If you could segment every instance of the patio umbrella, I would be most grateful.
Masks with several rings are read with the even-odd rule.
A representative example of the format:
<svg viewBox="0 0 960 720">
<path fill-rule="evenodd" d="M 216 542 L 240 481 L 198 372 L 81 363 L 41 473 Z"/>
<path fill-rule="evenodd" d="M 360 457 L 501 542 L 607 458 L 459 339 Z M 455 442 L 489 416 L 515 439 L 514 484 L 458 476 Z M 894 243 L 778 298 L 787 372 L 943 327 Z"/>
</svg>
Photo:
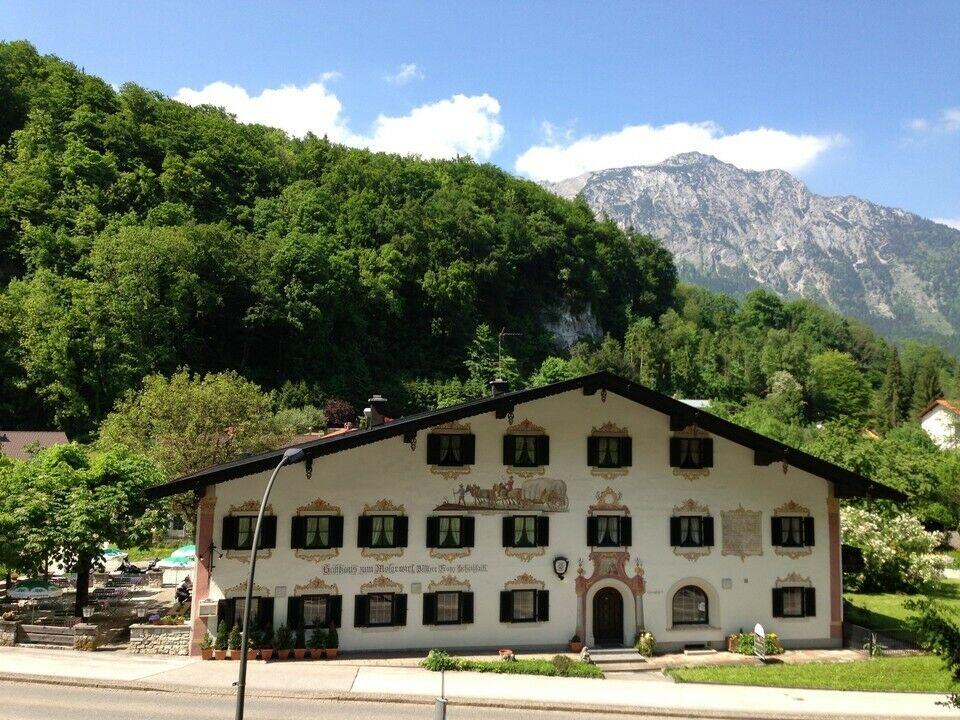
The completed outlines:
<svg viewBox="0 0 960 720">
<path fill-rule="evenodd" d="M 22 600 L 25 599 L 47 599 L 60 597 L 64 593 L 62 589 L 44 580 L 29 580 L 19 582 L 10 589 L 8 596 L 12 599 Z"/>
<path fill-rule="evenodd" d="M 172 555 L 158 562 L 156 567 L 160 569 L 190 569 L 194 567 L 195 561 L 194 557 L 176 557 Z"/>
<path fill-rule="evenodd" d="M 193 544 L 188 544 L 180 547 L 173 551 L 170 556 L 172 558 L 188 558 L 192 560 L 196 557 L 196 546 Z"/>
</svg>

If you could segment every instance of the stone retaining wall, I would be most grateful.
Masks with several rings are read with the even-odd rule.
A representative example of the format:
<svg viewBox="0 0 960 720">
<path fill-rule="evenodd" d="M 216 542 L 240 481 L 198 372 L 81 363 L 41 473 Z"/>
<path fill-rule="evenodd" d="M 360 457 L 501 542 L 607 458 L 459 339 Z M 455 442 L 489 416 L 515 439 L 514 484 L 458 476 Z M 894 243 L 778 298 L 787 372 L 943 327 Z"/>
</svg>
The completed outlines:
<svg viewBox="0 0 960 720">
<path fill-rule="evenodd" d="M 8 621 L 0 620 L 0 647 L 13 646 L 16 644 L 17 638 L 17 634 L 19 623 L 15 621 Z"/>
<path fill-rule="evenodd" d="M 130 626 L 130 642 L 128 652 L 140 654 L 179 655 L 188 655 L 191 632 L 191 624 L 174 625 L 135 624 Z"/>
</svg>

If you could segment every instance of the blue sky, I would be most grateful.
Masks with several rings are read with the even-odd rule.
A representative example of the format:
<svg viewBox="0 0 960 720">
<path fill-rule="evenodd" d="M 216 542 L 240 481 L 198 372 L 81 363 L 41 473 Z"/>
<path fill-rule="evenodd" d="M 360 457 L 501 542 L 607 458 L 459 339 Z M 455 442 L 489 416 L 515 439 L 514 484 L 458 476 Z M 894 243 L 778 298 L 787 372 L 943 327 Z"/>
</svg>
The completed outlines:
<svg viewBox="0 0 960 720">
<path fill-rule="evenodd" d="M 653 162 L 685 149 L 710 152 L 744 167 L 783 167 L 801 176 L 816 193 L 855 195 L 960 224 L 960 2 L 860 3 L 831 2 L 503 3 L 220 3 L 0 2 L 0 39 L 25 39 L 117 84 L 130 80 L 187 101 L 223 104 L 242 120 L 267 122 L 297 133 L 313 130 L 350 144 L 436 156 L 466 153 L 530 177 L 555 179 L 593 168 Z"/>
</svg>

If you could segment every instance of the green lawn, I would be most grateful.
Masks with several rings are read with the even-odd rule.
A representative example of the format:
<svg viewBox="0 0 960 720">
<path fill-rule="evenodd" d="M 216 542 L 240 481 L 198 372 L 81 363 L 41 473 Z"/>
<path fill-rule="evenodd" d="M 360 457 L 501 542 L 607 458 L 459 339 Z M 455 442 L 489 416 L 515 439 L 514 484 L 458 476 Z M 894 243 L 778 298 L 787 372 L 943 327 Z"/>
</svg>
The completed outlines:
<svg viewBox="0 0 960 720">
<path fill-rule="evenodd" d="M 949 692 L 954 688 L 950 673 L 943 668 L 941 660 L 934 656 L 910 656 L 906 657 L 886 657 L 860 661 L 837 663 L 815 663 L 792 665 L 781 664 L 737 666 L 723 666 L 673 669 L 667 672 L 678 682 L 725 684 L 845 690 L 913 692 Z"/>
<path fill-rule="evenodd" d="M 856 624 L 875 629 L 905 629 L 906 620 L 912 613 L 904 607 L 904 602 L 918 596 L 893 593 L 847 593 L 843 596 L 849 604 L 846 610 L 845 619 Z M 945 579 L 940 586 L 927 592 L 927 595 L 960 611 L 960 580 Z"/>
<path fill-rule="evenodd" d="M 172 551 L 185 544 L 189 543 L 191 540 L 171 540 L 143 549 L 133 549 L 127 550 L 131 562 L 149 559 L 160 558 L 164 558 L 170 555 Z"/>
</svg>

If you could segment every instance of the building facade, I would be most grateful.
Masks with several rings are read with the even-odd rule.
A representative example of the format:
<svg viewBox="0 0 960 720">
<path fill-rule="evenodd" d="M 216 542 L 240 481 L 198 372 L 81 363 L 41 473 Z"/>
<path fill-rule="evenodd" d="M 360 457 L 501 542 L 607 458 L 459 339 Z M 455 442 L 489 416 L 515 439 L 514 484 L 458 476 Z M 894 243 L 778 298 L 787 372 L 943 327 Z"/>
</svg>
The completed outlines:
<svg viewBox="0 0 960 720">
<path fill-rule="evenodd" d="M 840 646 L 842 633 L 839 497 L 896 494 L 859 476 L 610 374 L 598 374 L 538 389 L 505 393 L 457 407 L 405 418 L 304 445 L 307 461 L 281 468 L 267 508 L 250 615 L 261 625 L 337 625 L 342 651 L 443 648 L 558 647 L 577 635 L 589 646 L 631 644 L 639 630 L 652 632 L 661 648 L 723 643 L 727 635 L 760 623 L 790 647 Z M 198 561 L 193 617 L 195 642 L 221 619 L 240 621 L 254 524 L 265 482 L 280 456 L 279 452 L 230 463 L 155 489 L 157 497 L 191 489 L 198 494 Z"/>
<path fill-rule="evenodd" d="M 960 438 L 958 431 L 960 424 L 960 407 L 941 398 L 934 401 L 920 413 L 919 420 L 922 428 L 940 449 L 957 449 Z"/>
</svg>

